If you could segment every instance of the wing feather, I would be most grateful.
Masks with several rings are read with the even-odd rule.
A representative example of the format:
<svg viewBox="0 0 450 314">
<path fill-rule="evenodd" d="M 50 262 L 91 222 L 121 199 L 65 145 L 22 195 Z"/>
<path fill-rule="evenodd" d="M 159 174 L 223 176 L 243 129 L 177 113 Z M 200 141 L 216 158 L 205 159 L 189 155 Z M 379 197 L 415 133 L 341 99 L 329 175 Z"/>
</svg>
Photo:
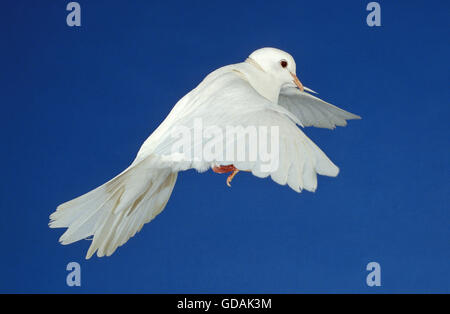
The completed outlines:
<svg viewBox="0 0 450 314">
<path fill-rule="evenodd" d="M 361 119 L 359 116 L 341 109 L 318 98 L 308 93 L 303 92 L 296 88 L 289 85 L 282 88 L 279 97 L 279 105 L 293 113 L 303 126 L 313 126 L 323 128 L 333 129 L 337 126 L 346 126 L 347 124 L 346 120 Z"/>
</svg>

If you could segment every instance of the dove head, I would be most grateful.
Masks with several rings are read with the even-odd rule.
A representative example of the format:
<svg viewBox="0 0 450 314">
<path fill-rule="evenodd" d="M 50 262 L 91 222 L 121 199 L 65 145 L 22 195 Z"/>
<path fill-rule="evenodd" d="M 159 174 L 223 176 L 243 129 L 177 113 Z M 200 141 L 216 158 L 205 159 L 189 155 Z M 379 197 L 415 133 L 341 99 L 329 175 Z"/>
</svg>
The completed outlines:
<svg viewBox="0 0 450 314">
<path fill-rule="evenodd" d="M 281 86 L 285 84 L 289 84 L 294 83 L 302 92 L 304 88 L 302 84 L 299 80 L 296 75 L 296 64 L 292 56 L 288 53 L 278 49 L 274 48 L 263 48 L 253 52 L 249 57 L 252 62 L 257 64 L 260 68 L 268 74 L 272 76 Z"/>
</svg>

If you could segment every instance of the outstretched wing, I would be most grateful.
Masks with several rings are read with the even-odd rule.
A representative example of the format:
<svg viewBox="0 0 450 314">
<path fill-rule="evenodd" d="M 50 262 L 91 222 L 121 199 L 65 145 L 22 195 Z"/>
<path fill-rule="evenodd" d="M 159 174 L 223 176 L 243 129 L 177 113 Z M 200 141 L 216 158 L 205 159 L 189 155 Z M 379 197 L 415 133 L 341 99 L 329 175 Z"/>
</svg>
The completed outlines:
<svg viewBox="0 0 450 314">
<path fill-rule="evenodd" d="M 205 171 L 213 166 L 233 164 L 237 169 L 250 171 L 257 177 L 270 177 L 276 182 L 282 185 L 288 184 L 292 189 L 299 192 L 303 189 L 314 191 L 317 186 L 317 174 L 329 176 L 336 176 L 339 170 L 327 157 L 295 124 L 299 122 L 294 115 L 287 110 L 271 102 L 259 94 L 248 82 L 237 67 L 219 70 L 209 77 L 177 104 L 171 113 L 153 138 L 144 144 L 137 157 L 138 161 L 148 155 L 159 156 L 162 167 L 170 167 L 175 171 L 194 169 Z M 204 130 L 212 129 L 226 135 L 229 128 L 240 127 L 247 130 L 251 129 L 258 130 L 265 128 L 269 130 L 277 130 L 278 136 L 275 143 L 277 147 L 270 147 L 271 152 L 277 151 L 275 158 L 270 165 L 259 153 L 256 159 L 247 158 L 242 160 L 235 154 L 239 143 L 238 137 L 224 137 L 223 154 L 215 154 L 212 159 L 205 160 L 204 156 L 192 155 L 205 148 L 204 142 L 200 143 L 193 140 L 200 124 Z M 189 133 L 192 137 L 187 145 L 178 150 L 180 128 L 185 135 Z M 258 133 L 259 144 L 263 135 Z M 272 134 L 277 132 L 268 131 Z"/>
<path fill-rule="evenodd" d="M 285 108 L 294 114 L 300 121 L 302 125 L 306 127 L 311 126 L 322 128 L 334 129 L 337 126 L 346 126 L 347 124 L 346 120 L 361 119 L 359 116 L 341 109 L 318 98 L 310 94 L 303 92 L 296 88 L 291 86 L 286 86 L 280 91 L 279 100 L 279 105 Z"/>
</svg>

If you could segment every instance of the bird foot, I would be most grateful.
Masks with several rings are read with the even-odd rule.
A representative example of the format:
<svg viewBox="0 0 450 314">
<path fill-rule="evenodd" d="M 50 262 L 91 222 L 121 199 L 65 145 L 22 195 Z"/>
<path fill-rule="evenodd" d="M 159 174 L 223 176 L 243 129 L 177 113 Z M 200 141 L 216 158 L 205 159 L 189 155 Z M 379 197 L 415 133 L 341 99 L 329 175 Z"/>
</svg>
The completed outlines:
<svg viewBox="0 0 450 314">
<path fill-rule="evenodd" d="M 232 165 L 227 165 L 229 166 L 225 166 L 213 167 L 212 169 L 215 173 L 224 174 L 222 173 L 227 173 L 231 172 L 231 173 L 227 178 L 226 183 L 228 187 L 231 187 L 231 183 L 233 179 L 237 174 L 240 171 Z"/>
</svg>

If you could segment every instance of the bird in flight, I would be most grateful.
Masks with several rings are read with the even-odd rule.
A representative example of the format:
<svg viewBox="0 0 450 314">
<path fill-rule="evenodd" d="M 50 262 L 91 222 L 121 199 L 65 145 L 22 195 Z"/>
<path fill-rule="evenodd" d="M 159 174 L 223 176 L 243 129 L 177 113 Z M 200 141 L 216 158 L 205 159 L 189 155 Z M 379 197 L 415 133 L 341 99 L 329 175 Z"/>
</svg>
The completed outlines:
<svg viewBox="0 0 450 314">
<path fill-rule="evenodd" d="M 60 205 L 50 216 L 49 227 L 54 228 L 68 228 L 59 240 L 64 246 L 89 237 L 92 241 L 86 256 L 88 260 L 96 251 L 98 257 L 109 256 L 120 246 L 124 244 L 165 208 L 176 182 L 178 172 L 193 169 L 203 173 L 209 169 L 217 173 L 230 173 L 226 182 L 229 186 L 239 171 L 247 171 L 260 178 L 270 177 L 279 184 L 287 185 L 299 193 L 303 190 L 315 191 L 317 187 L 317 174 L 335 177 L 340 170 L 302 131 L 298 126 L 306 127 L 311 126 L 330 129 L 347 124 L 346 120 L 357 119 L 361 117 L 336 107 L 314 96 L 314 91 L 302 85 L 296 74 L 296 63 L 290 54 L 275 48 L 262 48 L 254 52 L 243 62 L 219 68 L 210 74 L 194 89 L 178 101 L 167 117 L 143 144 L 132 164 L 115 178 L 86 194 Z M 192 151 L 198 151 L 199 144 L 189 136 L 189 132 L 195 129 L 199 120 L 203 129 L 223 130 L 231 126 L 261 130 L 269 128 L 271 132 L 259 132 L 257 138 L 248 136 L 219 138 L 207 159 L 202 154 L 192 157 Z M 236 145 L 242 144 L 246 148 L 270 136 L 277 135 L 271 138 L 270 150 L 276 152 L 276 161 L 267 168 L 267 162 L 258 156 L 251 158 L 236 158 Z M 185 135 L 181 146 L 180 136 L 173 136 L 177 133 Z M 226 145 L 219 145 L 223 139 Z"/>
</svg>

